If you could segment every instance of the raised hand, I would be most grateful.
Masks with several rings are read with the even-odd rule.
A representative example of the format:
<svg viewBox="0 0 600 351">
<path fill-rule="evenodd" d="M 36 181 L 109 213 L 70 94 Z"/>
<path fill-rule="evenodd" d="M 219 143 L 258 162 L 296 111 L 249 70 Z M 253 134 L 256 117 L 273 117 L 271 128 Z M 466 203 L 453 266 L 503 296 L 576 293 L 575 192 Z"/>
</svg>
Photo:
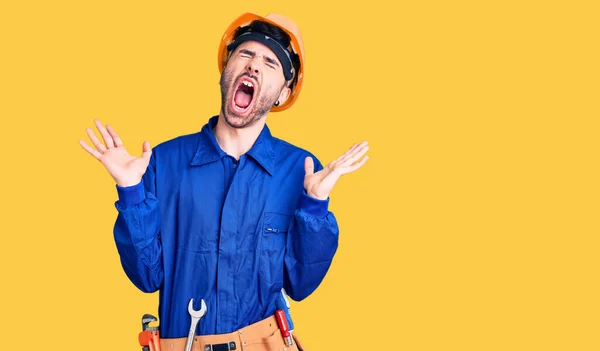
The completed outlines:
<svg viewBox="0 0 600 351">
<path fill-rule="evenodd" d="M 146 171 L 150 158 L 152 152 L 150 144 L 146 139 L 142 146 L 142 155 L 137 157 L 130 155 L 125 148 L 121 139 L 115 130 L 109 125 L 105 127 L 97 120 L 94 121 L 104 141 L 104 144 L 98 140 L 91 128 L 86 129 L 88 135 L 95 147 L 95 149 L 86 144 L 83 140 L 79 140 L 79 144 L 89 153 L 103 164 L 118 185 L 123 187 L 135 185 L 141 182 L 143 175 Z"/>
<path fill-rule="evenodd" d="M 305 173 L 304 186 L 308 195 L 318 199 L 325 200 L 328 198 L 334 186 L 340 177 L 345 174 L 351 173 L 363 166 L 368 159 L 368 156 L 363 157 L 370 147 L 366 141 L 359 144 L 355 144 L 346 152 L 335 160 L 326 165 L 322 170 L 314 173 L 314 163 L 311 157 L 305 157 Z M 361 160 L 356 163 L 359 159 Z"/>
</svg>

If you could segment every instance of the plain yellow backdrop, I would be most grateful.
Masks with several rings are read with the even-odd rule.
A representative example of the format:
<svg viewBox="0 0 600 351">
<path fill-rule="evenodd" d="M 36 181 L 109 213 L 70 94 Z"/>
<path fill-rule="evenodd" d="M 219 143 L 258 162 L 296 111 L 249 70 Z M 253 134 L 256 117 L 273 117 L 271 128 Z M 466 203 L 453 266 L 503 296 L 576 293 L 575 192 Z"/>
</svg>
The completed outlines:
<svg viewBox="0 0 600 351">
<path fill-rule="evenodd" d="M 305 301 L 291 305 L 298 335 L 311 350 L 600 350 L 600 291 L 599 52 L 599 8 L 594 1 L 440 1 L 292 2 L 255 0 L 215 3 L 196 1 L 3 1 L 0 5 L 0 135 L 2 202 L 0 320 L 2 350 L 140 350 L 137 341 L 142 313 L 157 313 L 157 295 L 138 292 L 122 271 L 112 235 L 117 195 L 113 181 L 103 167 L 77 144 L 96 118 L 115 127 L 132 154 L 140 154 L 143 141 L 148 139 L 152 146 L 179 135 L 198 131 L 220 107 L 216 50 L 225 27 L 242 12 L 281 13 L 293 18 L 302 29 L 306 50 L 305 86 L 296 105 L 288 111 L 267 116 L 273 134 L 311 151 L 327 164 L 355 142 L 369 140 L 371 158 L 360 171 L 342 178 L 334 190 L 330 207 L 340 221 L 340 248 L 324 284 Z"/>
</svg>

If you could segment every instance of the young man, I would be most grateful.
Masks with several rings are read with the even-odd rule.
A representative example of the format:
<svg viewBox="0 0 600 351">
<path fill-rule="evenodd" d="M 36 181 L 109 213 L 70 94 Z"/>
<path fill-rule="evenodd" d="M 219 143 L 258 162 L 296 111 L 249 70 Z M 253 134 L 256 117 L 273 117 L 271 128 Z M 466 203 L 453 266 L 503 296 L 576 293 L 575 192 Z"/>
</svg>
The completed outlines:
<svg viewBox="0 0 600 351">
<path fill-rule="evenodd" d="M 304 70 L 304 55 L 301 36 L 295 24 L 284 16 L 273 14 L 264 17 L 248 13 L 235 20 L 225 32 L 219 50 L 222 106 L 219 115 L 210 118 L 199 132 L 178 137 L 151 148 L 148 141 L 144 141 L 142 157 L 131 156 L 125 149 L 119 136 L 111 126 L 94 121 L 106 145 L 98 141 L 90 127 L 86 130 L 96 149 L 80 141 L 81 146 L 102 163 L 116 181 L 118 215 L 114 228 L 114 236 L 124 271 L 135 286 L 145 292 L 159 291 L 159 312 L 161 343 L 166 350 L 183 350 L 190 326 L 189 301 L 194 298 L 196 310 L 203 299 L 207 308 L 197 327 L 193 349 L 204 350 L 207 345 L 230 345 L 235 342 L 238 350 L 276 350 L 285 344 L 274 317 L 283 288 L 293 300 L 301 301 L 315 291 L 326 275 L 338 246 L 338 227 L 335 216 L 328 209 L 329 195 L 339 178 L 360 168 L 366 161 L 367 143 L 354 144 L 346 153 L 324 167 L 310 152 L 272 136 L 265 122 L 269 111 L 282 111 L 292 106 L 301 88 Z M 297 342 L 290 347 L 297 350 Z"/>
</svg>

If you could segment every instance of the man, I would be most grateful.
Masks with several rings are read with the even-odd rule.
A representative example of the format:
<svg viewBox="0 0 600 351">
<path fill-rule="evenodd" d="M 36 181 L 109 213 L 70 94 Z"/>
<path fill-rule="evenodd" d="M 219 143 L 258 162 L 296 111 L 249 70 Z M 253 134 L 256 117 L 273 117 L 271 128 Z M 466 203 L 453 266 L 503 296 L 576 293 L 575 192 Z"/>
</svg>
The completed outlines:
<svg viewBox="0 0 600 351">
<path fill-rule="evenodd" d="M 80 141 L 81 146 L 102 163 L 116 181 L 118 215 L 114 228 L 114 236 L 124 271 L 135 286 L 145 292 L 159 291 L 159 310 L 161 345 L 169 350 L 182 349 L 190 327 L 188 302 L 194 298 L 196 310 L 201 300 L 205 300 L 207 311 L 199 323 L 194 349 L 204 350 L 206 345 L 236 342 L 246 350 L 276 350 L 285 344 L 273 317 L 283 288 L 294 301 L 301 301 L 314 292 L 326 275 L 338 246 L 338 227 L 335 216 L 328 209 L 329 195 L 339 178 L 360 168 L 366 162 L 367 142 L 355 144 L 345 153 L 325 167 L 309 152 L 272 136 L 265 122 L 269 111 L 284 111 L 294 103 L 301 88 L 304 70 L 304 55 L 301 36 L 295 23 L 280 15 L 261 16 L 247 13 L 235 20 L 225 32 L 218 52 L 222 103 L 219 115 L 210 118 L 199 132 L 178 137 L 151 148 L 148 141 L 144 141 L 142 157 L 131 156 L 124 147 L 121 138 L 111 126 L 94 121 L 106 145 L 98 141 L 90 127 L 86 130 L 96 149 Z M 297 350 L 297 339 L 290 350 Z"/>
</svg>

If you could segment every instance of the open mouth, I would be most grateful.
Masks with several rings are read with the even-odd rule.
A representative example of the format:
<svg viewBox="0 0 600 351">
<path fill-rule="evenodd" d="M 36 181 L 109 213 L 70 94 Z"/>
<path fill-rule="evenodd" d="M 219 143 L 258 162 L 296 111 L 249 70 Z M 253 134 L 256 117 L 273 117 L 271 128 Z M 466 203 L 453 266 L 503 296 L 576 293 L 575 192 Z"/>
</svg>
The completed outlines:
<svg viewBox="0 0 600 351">
<path fill-rule="evenodd" d="M 243 77 L 240 81 L 235 89 L 234 94 L 232 101 L 232 108 L 238 113 L 242 114 L 248 111 L 254 100 L 255 87 L 255 83 L 248 78 Z"/>
</svg>

